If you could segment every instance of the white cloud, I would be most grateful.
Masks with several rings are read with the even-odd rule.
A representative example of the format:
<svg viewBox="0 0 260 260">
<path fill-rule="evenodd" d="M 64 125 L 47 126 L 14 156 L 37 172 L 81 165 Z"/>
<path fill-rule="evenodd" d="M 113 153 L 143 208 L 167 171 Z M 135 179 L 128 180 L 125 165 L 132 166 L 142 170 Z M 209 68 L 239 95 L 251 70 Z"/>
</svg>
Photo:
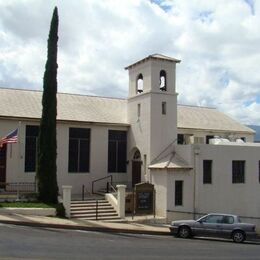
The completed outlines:
<svg viewBox="0 0 260 260">
<path fill-rule="evenodd" d="M 59 69 L 58 73 L 59 91 L 66 92 L 126 97 L 128 90 L 128 82 L 127 73 L 123 68 L 129 64 L 152 53 L 160 53 L 182 59 L 182 63 L 177 65 L 177 89 L 179 93 L 179 102 L 193 105 L 214 106 L 245 123 L 260 124 L 259 105 L 260 87 L 260 74 L 257 66 L 260 62 L 259 48 L 260 44 L 260 5 L 258 1 L 234 0 L 171 0 L 157 1 L 141 0 L 110 0 L 102 1 L 90 0 L 64 1 L 26 0 L 0 1 L 0 86 L 21 88 L 34 88 L 41 89 L 47 50 L 47 40 L 51 16 L 54 6 L 58 4 L 60 21 L 59 32 L 59 52 L 58 57 Z"/>
</svg>

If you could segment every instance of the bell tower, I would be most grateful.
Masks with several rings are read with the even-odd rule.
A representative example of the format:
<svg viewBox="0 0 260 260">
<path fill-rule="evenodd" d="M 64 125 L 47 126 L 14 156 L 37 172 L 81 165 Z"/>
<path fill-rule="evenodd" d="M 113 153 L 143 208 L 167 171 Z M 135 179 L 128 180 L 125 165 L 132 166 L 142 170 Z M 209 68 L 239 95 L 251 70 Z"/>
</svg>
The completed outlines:
<svg viewBox="0 0 260 260">
<path fill-rule="evenodd" d="M 141 181 L 149 181 L 149 165 L 159 154 L 177 138 L 177 94 L 175 90 L 175 77 L 176 65 L 180 60 L 158 54 L 153 54 L 125 68 L 129 73 L 129 93 L 127 103 L 127 109 L 128 123 L 131 125 L 129 133 L 129 152 L 130 157 L 133 149 L 139 149 L 142 162 Z"/>
</svg>

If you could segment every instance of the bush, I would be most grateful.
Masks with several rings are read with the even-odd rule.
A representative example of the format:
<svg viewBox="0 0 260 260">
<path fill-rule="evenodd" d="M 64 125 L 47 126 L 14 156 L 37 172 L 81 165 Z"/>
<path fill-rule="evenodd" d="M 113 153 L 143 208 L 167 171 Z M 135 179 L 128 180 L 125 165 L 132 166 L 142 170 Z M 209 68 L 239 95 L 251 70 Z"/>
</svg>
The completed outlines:
<svg viewBox="0 0 260 260">
<path fill-rule="evenodd" d="M 65 208 L 64 207 L 62 203 L 58 203 L 56 206 L 56 216 L 58 217 L 65 218 L 66 216 Z"/>
</svg>

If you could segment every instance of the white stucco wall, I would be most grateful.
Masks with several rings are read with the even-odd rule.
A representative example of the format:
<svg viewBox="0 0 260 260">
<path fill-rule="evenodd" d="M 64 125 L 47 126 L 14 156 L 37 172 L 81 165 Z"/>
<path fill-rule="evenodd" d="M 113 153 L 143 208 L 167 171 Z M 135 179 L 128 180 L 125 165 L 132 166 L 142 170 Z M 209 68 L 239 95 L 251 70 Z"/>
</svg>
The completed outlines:
<svg viewBox="0 0 260 260">
<path fill-rule="evenodd" d="M 129 142 L 129 155 L 134 148 L 139 149 L 141 154 L 143 163 L 142 168 L 142 181 L 147 181 L 151 182 L 150 170 L 147 168 L 150 164 L 164 149 L 176 139 L 177 135 L 177 95 L 175 92 L 175 63 L 163 60 L 148 60 L 135 65 L 129 69 L 129 91 L 127 111 L 128 119 L 128 123 L 131 125 L 128 138 Z M 167 91 L 160 91 L 160 71 L 162 70 L 166 71 L 166 83 Z M 143 93 L 136 93 L 136 88 L 137 78 L 140 73 L 143 75 Z M 162 114 L 162 102 L 166 102 L 166 114 Z M 140 105 L 140 117 L 138 117 L 138 105 Z M 144 155 L 146 155 L 146 164 L 144 161 Z"/>
<path fill-rule="evenodd" d="M 108 173 L 107 170 L 108 148 L 108 130 L 127 130 L 127 127 L 121 126 L 109 126 L 90 124 L 84 124 L 80 123 L 76 124 L 58 123 L 57 126 L 57 178 L 60 192 L 62 185 L 73 185 L 72 194 L 80 194 L 84 183 L 86 191 L 91 192 L 92 181 L 112 174 L 113 176 L 113 181 L 118 182 L 127 182 L 127 173 Z M 19 121 L 1 120 L 0 129 L 0 135 L 3 136 L 19 126 L 20 133 L 18 137 L 19 141 L 17 144 L 8 144 L 7 153 L 6 182 L 33 182 L 35 179 L 35 173 L 31 172 L 24 172 L 25 136 L 25 131 L 26 125 L 37 125 L 40 123 L 36 121 L 22 121 L 19 125 Z M 68 159 L 69 137 L 69 127 L 76 127 L 91 128 L 90 157 L 90 171 L 87 173 L 68 173 Z M 104 182 L 100 184 L 104 186 Z"/>
<path fill-rule="evenodd" d="M 200 164 L 196 165 L 199 178 L 197 183 L 199 191 L 198 198 L 198 211 L 202 212 L 217 211 L 236 214 L 249 217 L 258 217 L 260 221 L 260 205 L 259 201 L 260 193 L 259 172 L 260 150 L 260 145 L 238 145 L 234 146 L 228 145 L 199 145 L 200 152 L 198 156 Z M 232 160 L 245 160 L 245 183 L 232 183 Z M 212 184 L 203 184 L 203 160 L 207 160 L 213 160 L 212 179 Z"/>
<path fill-rule="evenodd" d="M 173 219 L 177 219 L 190 218 L 194 217 L 194 212 L 198 213 L 195 217 L 207 213 L 214 212 L 236 214 L 242 217 L 241 220 L 257 224 L 258 230 L 260 230 L 260 206 L 259 202 L 260 192 L 259 174 L 260 148 L 259 144 L 247 143 L 249 144 L 209 145 L 190 145 L 176 146 L 179 153 L 188 161 L 193 162 L 194 169 L 189 172 L 184 173 L 179 173 L 175 171 L 168 175 L 168 203 L 167 207 L 168 211 L 167 216 L 169 221 Z M 232 160 L 245 160 L 245 183 L 232 183 Z M 174 207 L 174 180 L 184 180 L 183 195 L 183 206 Z M 212 184 L 203 184 L 203 160 L 212 160 Z"/>
<path fill-rule="evenodd" d="M 13 130 L 17 128 L 19 129 L 18 136 L 18 143 L 12 144 L 7 144 L 6 165 L 6 182 L 35 182 L 35 173 L 24 173 L 24 162 L 25 140 L 25 124 L 36 125 L 38 122 L 34 120 L 29 123 L 28 121 L 8 120 L 1 120 L 0 127 L 0 133 L 1 137 L 4 136 Z"/>
<path fill-rule="evenodd" d="M 135 148 L 139 149 L 143 160 L 144 153 L 147 157 L 147 162 L 151 161 L 150 160 L 150 130 L 151 132 L 150 125 L 150 120 L 151 106 L 150 108 L 151 99 L 150 95 L 142 94 L 128 100 L 128 107 L 127 109 L 128 121 L 131 125 L 128 134 L 128 154 L 130 155 L 129 160 L 129 172 L 131 172 L 131 161 L 133 158 L 133 154 Z M 140 117 L 138 117 L 138 109 L 137 107 L 139 103 L 141 106 L 140 113 Z M 142 181 L 147 181 L 146 176 L 142 175 Z M 146 169 L 142 169 L 142 173 L 147 173 L 147 164 Z M 129 181 L 131 181 L 131 174 L 129 174 Z M 141 167 L 145 167 L 144 163 Z"/>
<path fill-rule="evenodd" d="M 150 149 L 151 147 L 150 153 L 151 161 L 155 159 L 164 149 L 176 140 L 177 136 L 177 131 L 176 127 L 177 123 L 177 112 L 176 108 L 177 104 L 177 94 L 162 93 L 158 94 L 153 92 L 151 95 L 151 117 L 150 126 L 151 130 L 150 141 Z M 166 102 L 166 115 L 162 115 L 162 102 Z"/>
<path fill-rule="evenodd" d="M 194 206 L 194 184 L 193 180 L 194 176 L 194 172 L 191 170 L 183 170 L 179 169 L 181 170 L 168 170 L 167 187 L 167 220 L 170 221 L 174 219 L 176 220 L 179 219 L 187 219 L 188 216 L 191 217 L 192 210 Z M 183 204 L 181 205 L 175 205 L 175 181 L 183 181 Z"/>
<path fill-rule="evenodd" d="M 168 197 L 167 196 L 167 170 L 163 169 L 161 170 L 157 169 L 159 170 L 152 170 L 151 172 L 151 176 L 152 182 L 154 185 L 156 197 L 155 195 L 155 203 L 156 207 L 155 212 L 157 216 L 159 216 L 166 217 L 167 213 L 167 201 Z"/>
</svg>

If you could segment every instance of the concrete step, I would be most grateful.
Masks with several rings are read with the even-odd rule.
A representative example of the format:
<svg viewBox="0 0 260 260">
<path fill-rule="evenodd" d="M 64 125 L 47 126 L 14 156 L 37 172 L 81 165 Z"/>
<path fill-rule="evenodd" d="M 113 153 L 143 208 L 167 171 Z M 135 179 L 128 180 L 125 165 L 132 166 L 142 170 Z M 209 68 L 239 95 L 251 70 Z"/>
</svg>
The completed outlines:
<svg viewBox="0 0 260 260">
<path fill-rule="evenodd" d="M 80 204 L 76 203 L 78 204 L 74 203 L 76 204 L 71 204 L 71 208 L 83 207 L 87 208 L 90 207 L 94 207 L 98 206 L 99 207 L 112 206 L 108 203 L 110 202 L 99 202 L 98 205 L 95 203 L 82 203 Z"/>
<path fill-rule="evenodd" d="M 82 200 L 84 201 L 80 200 L 73 200 L 72 199 L 71 204 L 79 204 L 92 203 L 96 203 L 96 201 L 101 202 L 107 202 L 107 200 L 103 198 L 101 199 L 92 199 Z"/>
<path fill-rule="evenodd" d="M 82 214 L 94 214 L 96 213 L 96 209 L 93 209 L 89 210 L 75 210 L 71 211 L 71 215 Z M 105 213 L 103 214 L 110 213 L 116 213 L 116 211 L 112 208 L 110 209 L 98 209 L 98 214 L 102 214 Z"/>
<path fill-rule="evenodd" d="M 71 207 L 71 211 L 80 211 L 85 210 L 83 211 L 90 210 L 96 209 L 96 206 L 92 206 L 89 205 L 85 206 L 75 206 Z M 105 209 L 109 210 L 110 209 L 115 209 L 109 204 L 106 205 L 98 206 L 99 209 Z"/>
<path fill-rule="evenodd" d="M 96 218 L 96 214 L 94 213 L 86 213 L 84 214 L 71 214 L 71 217 L 74 218 L 78 218 L 82 219 L 83 218 L 85 219 Z M 104 218 L 102 219 L 106 218 L 117 217 L 119 218 L 118 214 L 116 212 L 114 213 L 102 213 L 98 214 L 98 217 L 99 219 Z"/>
<path fill-rule="evenodd" d="M 97 217 L 91 217 L 83 218 L 85 217 L 79 219 L 85 220 L 103 220 L 101 221 L 109 220 L 113 220 L 118 221 L 121 219 L 117 216 L 106 217 L 98 216 L 98 219 L 95 218 Z"/>
<path fill-rule="evenodd" d="M 89 220 L 96 220 L 96 206 L 98 206 L 97 210 L 98 214 L 98 219 L 102 220 L 119 219 L 120 219 L 117 213 L 110 203 L 107 200 L 103 199 L 99 199 L 96 201 L 97 200 L 76 201 L 72 201 L 71 206 L 71 217 L 73 218 L 77 218 Z"/>
<path fill-rule="evenodd" d="M 71 214 L 71 218 L 87 218 L 96 217 L 96 213 L 94 212 L 90 213 L 85 213 Z M 116 217 L 114 216 L 118 217 L 118 215 L 115 211 L 115 213 L 109 212 L 111 213 L 99 213 L 97 214 L 98 218 L 103 217 L 112 217 L 110 216 Z"/>
</svg>

